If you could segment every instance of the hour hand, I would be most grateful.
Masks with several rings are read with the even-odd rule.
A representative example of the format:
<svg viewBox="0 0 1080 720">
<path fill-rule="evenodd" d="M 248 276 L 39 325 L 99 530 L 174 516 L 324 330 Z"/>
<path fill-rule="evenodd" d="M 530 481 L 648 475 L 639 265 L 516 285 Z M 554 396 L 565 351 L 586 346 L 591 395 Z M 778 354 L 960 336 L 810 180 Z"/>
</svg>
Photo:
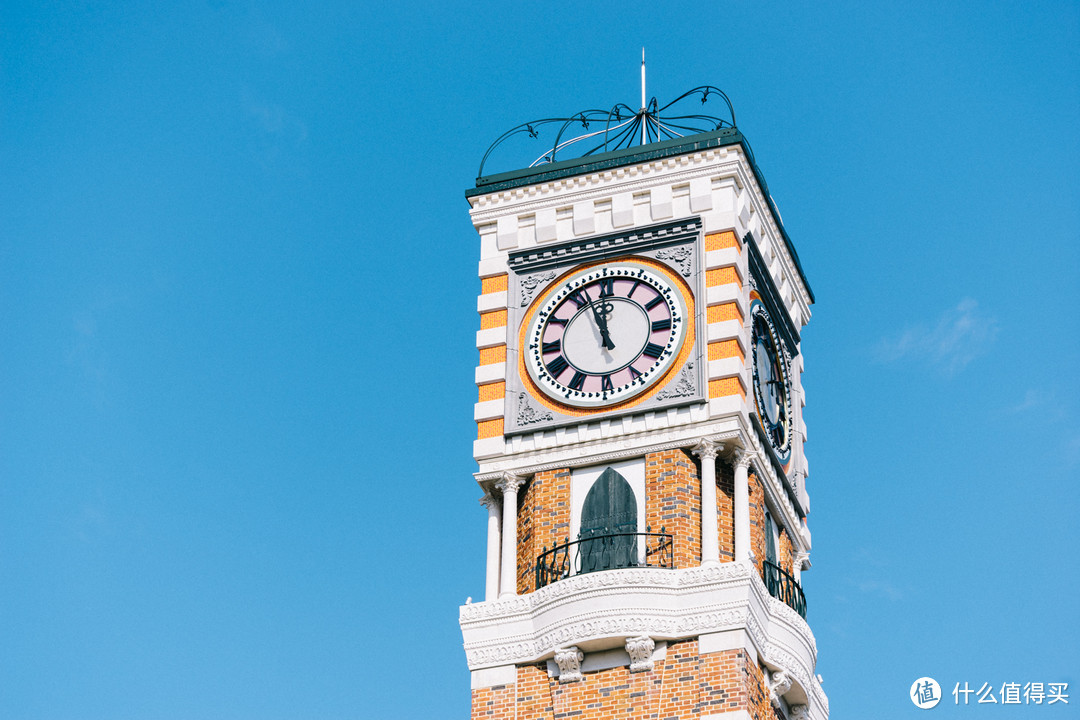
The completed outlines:
<svg viewBox="0 0 1080 720">
<path fill-rule="evenodd" d="M 601 347 L 611 350 L 616 348 L 610 337 L 605 313 L 600 313 L 597 309 L 594 301 L 589 300 L 589 305 L 592 310 L 595 321 L 601 334 Z M 589 299 L 587 293 L 585 298 Z"/>
</svg>

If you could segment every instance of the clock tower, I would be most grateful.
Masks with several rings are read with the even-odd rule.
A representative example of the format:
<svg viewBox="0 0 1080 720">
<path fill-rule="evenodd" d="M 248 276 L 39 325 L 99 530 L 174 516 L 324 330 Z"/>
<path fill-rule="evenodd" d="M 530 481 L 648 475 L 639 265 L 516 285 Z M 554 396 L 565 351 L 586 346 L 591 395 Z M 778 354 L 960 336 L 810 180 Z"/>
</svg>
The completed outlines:
<svg viewBox="0 0 1080 720">
<path fill-rule="evenodd" d="M 481 244 L 475 456 L 487 519 L 485 599 L 460 607 L 460 621 L 471 679 L 473 718 L 721 718 L 762 720 L 828 717 L 828 702 L 815 671 L 816 646 L 799 577 L 810 565 L 800 332 L 809 320 L 813 294 L 746 138 L 737 129 L 731 103 L 720 89 L 704 85 L 660 108 L 655 98 L 636 111 L 624 105 L 525 124 L 505 133 L 486 153 L 475 186 L 466 193 Z M 487 164 L 517 141 L 539 142 L 550 139 L 538 160 L 525 169 L 491 174 Z M 702 114 L 707 101 L 722 108 L 720 116 Z"/>
</svg>

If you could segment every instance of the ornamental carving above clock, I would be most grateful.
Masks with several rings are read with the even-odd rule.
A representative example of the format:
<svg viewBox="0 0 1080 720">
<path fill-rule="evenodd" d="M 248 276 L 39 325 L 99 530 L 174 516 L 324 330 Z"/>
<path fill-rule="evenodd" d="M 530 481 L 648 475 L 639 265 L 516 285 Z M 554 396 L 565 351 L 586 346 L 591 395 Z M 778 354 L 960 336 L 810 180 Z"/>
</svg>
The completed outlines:
<svg viewBox="0 0 1080 720">
<path fill-rule="evenodd" d="M 701 221 L 696 218 L 614 235 L 593 237 L 559 245 L 541 246 L 510 255 L 510 297 L 520 298 L 520 307 L 510 306 L 508 346 L 517 349 L 516 369 L 508 375 L 505 433 L 510 434 L 584 422 L 586 417 L 645 411 L 705 401 L 705 385 L 697 358 L 699 347 L 695 336 L 699 275 L 690 272 L 697 252 Z M 678 382 L 678 392 L 660 392 L 666 387 Z"/>
</svg>

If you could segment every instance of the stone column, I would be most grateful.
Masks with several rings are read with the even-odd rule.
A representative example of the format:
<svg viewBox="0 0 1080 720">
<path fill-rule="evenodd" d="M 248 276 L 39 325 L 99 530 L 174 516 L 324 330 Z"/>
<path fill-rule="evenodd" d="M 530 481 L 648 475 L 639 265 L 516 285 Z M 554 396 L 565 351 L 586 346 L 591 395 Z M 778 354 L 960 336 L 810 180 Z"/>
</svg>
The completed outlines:
<svg viewBox="0 0 1080 720">
<path fill-rule="evenodd" d="M 721 446 L 719 443 L 703 438 L 694 448 L 694 452 L 701 460 L 701 564 L 719 563 L 719 554 L 715 459 Z"/>
<path fill-rule="evenodd" d="M 803 566 L 809 559 L 809 554 L 805 552 L 800 551 L 795 553 L 793 560 L 793 574 L 795 581 L 801 584 L 801 573 Z"/>
<path fill-rule="evenodd" d="M 501 571 L 499 589 L 499 597 L 516 596 L 516 575 L 517 509 L 517 492 L 526 479 L 509 473 L 504 473 L 502 479 L 497 482 L 496 486 L 502 493 Z"/>
<path fill-rule="evenodd" d="M 746 450 L 739 450 L 734 457 L 735 470 L 734 475 L 734 503 L 733 501 L 735 558 L 737 562 L 750 560 L 752 555 L 751 546 L 748 473 L 749 466 L 755 454 Z"/>
<path fill-rule="evenodd" d="M 488 512 L 487 527 L 487 536 L 485 590 L 485 601 L 497 599 L 499 592 L 500 532 L 499 504 L 496 498 L 490 493 L 486 493 L 479 502 L 486 507 Z"/>
</svg>

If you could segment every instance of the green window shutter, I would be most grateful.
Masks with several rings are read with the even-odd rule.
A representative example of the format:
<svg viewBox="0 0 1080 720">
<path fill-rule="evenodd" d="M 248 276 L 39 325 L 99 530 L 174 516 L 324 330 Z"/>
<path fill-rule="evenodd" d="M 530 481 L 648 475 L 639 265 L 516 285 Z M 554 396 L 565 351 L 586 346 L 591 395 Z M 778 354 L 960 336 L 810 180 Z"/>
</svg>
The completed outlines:
<svg viewBox="0 0 1080 720">
<path fill-rule="evenodd" d="M 584 573 L 600 570 L 633 566 L 637 564 L 637 503 L 632 489 L 624 477 L 609 466 L 601 475 L 589 490 L 584 503 L 579 536 L 580 544 L 579 552 L 580 572 Z"/>
</svg>

